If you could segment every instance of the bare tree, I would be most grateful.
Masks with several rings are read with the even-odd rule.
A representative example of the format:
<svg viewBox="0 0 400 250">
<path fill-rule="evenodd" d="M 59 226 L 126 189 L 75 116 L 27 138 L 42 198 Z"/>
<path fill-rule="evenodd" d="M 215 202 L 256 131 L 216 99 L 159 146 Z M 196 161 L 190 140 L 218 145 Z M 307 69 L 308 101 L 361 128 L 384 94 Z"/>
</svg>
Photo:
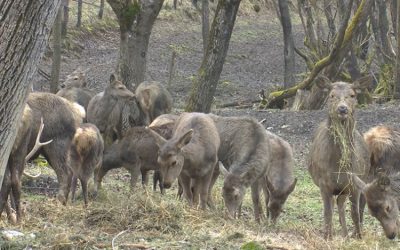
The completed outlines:
<svg viewBox="0 0 400 250">
<path fill-rule="evenodd" d="M 82 9 L 83 1 L 81 0 L 77 0 L 78 5 L 77 20 L 76 26 L 77 28 L 81 27 L 82 13 Z"/>
<path fill-rule="evenodd" d="M 60 70 L 61 58 L 61 44 L 62 36 L 61 32 L 62 26 L 62 19 L 61 21 L 62 13 L 62 6 L 60 6 L 60 8 L 57 13 L 53 28 L 52 37 L 53 35 L 53 51 L 52 60 L 51 75 L 50 88 L 50 92 L 55 93 L 58 91 L 59 81 Z"/>
<path fill-rule="evenodd" d="M 205 55 L 207 50 L 209 34 L 209 0 L 202 0 L 202 28 L 203 46 L 203 55 Z"/>
<path fill-rule="evenodd" d="M 32 82 L 31 80 L 37 68 L 37 64 L 46 46 L 50 29 L 53 25 L 54 20 L 60 5 L 60 0 L 3 0 L 0 5 L 0 14 L 1 18 L 0 27 L 0 91 L 1 95 L 0 110 L 0 125 L 1 129 L 0 138 L 0 187 L 1 187 L 9 156 L 16 136 L 17 126 L 21 118 L 24 105 Z"/>
<path fill-rule="evenodd" d="M 104 9 L 105 1 L 106 0 L 100 0 L 100 6 L 98 14 L 98 18 L 101 19 L 103 18 Z"/>
<path fill-rule="evenodd" d="M 285 64 L 284 77 L 284 87 L 286 88 L 294 85 L 295 81 L 295 76 L 294 78 L 295 70 L 295 60 L 294 41 L 293 37 L 291 19 L 287 0 L 279 0 L 279 5 L 280 19 L 283 31 L 284 45 L 284 60 Z"/>
<path fill-rule="evenodd" d="M 67 34 L 68 25 L 69 17 L 69 0 L 62 0 L 63 11 L 62 24 L 61 33 L 63 38 L 65 38 Z"/>
<path fill-rule="evenodd" d="M 241 0 L 231 0 L 229 1 L 219 1 L 217 7 L 213 23 L 209 35 L 209 41 L 208 48 L 198 71 L 197 76 L 193 81 L 191 93 L 186 107 L 186 111 L 194 112 L 193 111 L 208 113 L 211 109 L 211 105 L 220 76 L 228 49 L 231 36 L 237 13 Z"/>
<path fill-rule="evenodd" d="M 120 28 L 120 49 L 118 65 L 118 70 L 123 83 L 130 89 L 134 90 L 137 85 L 144 81 L 146 68 L 146 63 L 149 40 L 154 23 L 165 0 L 107 0 L 116 15 L 117 16 Z"/>
</svg>

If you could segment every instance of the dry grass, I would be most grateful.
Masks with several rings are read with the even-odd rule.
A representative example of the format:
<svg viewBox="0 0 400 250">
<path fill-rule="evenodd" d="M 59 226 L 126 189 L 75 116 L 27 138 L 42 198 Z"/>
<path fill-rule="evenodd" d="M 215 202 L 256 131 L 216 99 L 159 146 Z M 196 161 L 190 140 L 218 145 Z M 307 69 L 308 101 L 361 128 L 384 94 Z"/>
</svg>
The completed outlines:
<svg viewBox="0 0 400 250">
<path fill-rule="evenodd" d="M 119 169 L 106 177 L 103 190 L 97 200 L 90 203 L 87 211 L 83 207 L 83 202 L 80 200 L 65 207 L 59 204 L 55 199 L 38 195 L 25 195 L 24 199 L 27 207 L 23 223 L 18 226 L 12 226 L 3 219 L 0 223 L 0 228 L 13 229 L 24 233 L 26 237 L 13 241 L 0 241 L 0 249 L 19 249 L 30 246 L 36 249 L 84 248 L 89 249 L 112 249 L 113 242 L 115 249 L 136 249 L 146 248 L 163 249 L 290 249 L 397 249 L 398 242 L 386 240 L 378 223 L 367 214 L 364 226 L 364 237 L 362 241 L 351 238 L 342 238 L 339 234 L 339 225 L 336 213 L 334 222 L 336 235 L 332 241 L 325 241 L 322 237 L 322 208 L 318 189 L 313 185 L 309 176 L 304 170 L 298 170 L 296 174 L 299 179 L 297 187 L 287 202 L 285 211 L 276 225 L 271 225 L 266 222 L 260 224 L 254 223 L 250 198 L 246 196 L 240 220 L 226 220 L 221 195 L 221 180 L 212 192 L 216 205 L 216 209 L 203 211 L 189 207 L 185 202 L 175 198 L 176 190 L 168 190 L 164 196 L 149 189 L 138 188 L 133 192 L 127 189 L 129 185 L 124 171 Z M 347 225 L 352 226 L 349 217 Z"/>
</svg>

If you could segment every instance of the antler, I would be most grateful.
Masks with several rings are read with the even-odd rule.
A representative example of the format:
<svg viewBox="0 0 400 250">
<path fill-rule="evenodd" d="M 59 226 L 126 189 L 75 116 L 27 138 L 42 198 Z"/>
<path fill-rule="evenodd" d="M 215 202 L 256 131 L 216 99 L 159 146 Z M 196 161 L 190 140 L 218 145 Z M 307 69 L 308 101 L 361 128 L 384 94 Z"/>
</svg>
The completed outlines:
<svg viewBox="0 0 400 250">
<path fill-rule="evenodd" d="M 48 144 L 52 142 L 54 140 L 50 140 L 46 142 L 40 142 L 40 138 L 43 131 L 44 125 L 43 120 L 43 116 L 41 119 L 41 123 L 39 129 L 39 130 L 34 147 L 33 148 L 25 158 L 25 162 L 27 162 L 41 147 Z"/>
</svg>

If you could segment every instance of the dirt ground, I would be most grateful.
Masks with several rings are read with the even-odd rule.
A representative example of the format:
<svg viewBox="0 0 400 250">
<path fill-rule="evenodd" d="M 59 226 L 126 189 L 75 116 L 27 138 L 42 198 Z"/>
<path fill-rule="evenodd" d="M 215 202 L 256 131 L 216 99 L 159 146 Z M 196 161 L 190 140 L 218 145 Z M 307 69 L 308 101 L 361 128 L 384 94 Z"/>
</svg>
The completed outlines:
<svg viewBox="0 0 400 250">
<path fill-rule="evenodd" d="M 227 223 L 222 218 L 223 205 L 220 196 L 216 223 L 220 226 L 210 232 L 203 227 L 209 227 L 208 221 L 215 217 L 197 212 L 186 213 L 180 216 L 194 220 L 200 235 L 206 230 L 207 238 L 195 237 L 189 232 L 185 232 L 185 236 L 175 235 L 175 241 L 168 241 L 159 235 L 153 235 L 151 230 L 147 233 L 136 235 L 131 231 L 124 235 L 139 242 L 143 242 L 155 249 L 237 249 L 249 240 L 262 242 L 262 248 L 244 248 L 248 249 L 348 249 L 355 247 L 366 249 L 380 247 L 375 238 L 358 246 L 354 241 L 341 240 L 337 243 L 327 243 L 321 238 L 322 212 L 317 188 L 307 184 L 296 190 L 284 216 L 288 216 L 278 228 L 256 226 L 252 220 L 251 208 L 244 208 L 244 221 L 250 225 L 243 225 L 239 222 Z M 254 13 L 238 16 L 232 37 L 229 50 L 215 98 L 215 104 L 227 103 L 240 100 L 256 99 L 259 91 L 283 83 L 283 44 L 280 24 L 273 12 Z M 201 63 L 202 53 L 201 25 L 198 18 L 179 19 L 171 16 L 168 12 L 164 12 L 156 22 L 152 33 L 148 57 L 146 79 L 160 81 L 166 83 L 168 79 L 168 66 L 173 50 L 177 53 L 175 78 L 169 89 L 174 99 L 174 106 L 177 112 L 182 109 L 191 86 L 191 81 Z M 314 130 L 327 114 L 326 110 L 292 112 L 294 111 L 243 109 L 213 109 L 214 113 L 226 116 L 251 116 L 261 121 L 265 119 L 264 125 L 268 130 L 281 136 L 291 144 L 295 152 L 296 168 L 295 172 L 299 179 L 310 181 L 305 170 L 309 144 Z M 84 33 L 74 37 L 75 49 L 67 52 L 63 55 L 61 70 L 61 80 L 78 67 L 85 69 L 90 88 L 100 92 L 108 82 L 109 76 L 114 70 L 117 61 L 119 36 L 118 28 L 97 32 L 93 35 Z M 55 231 L 60 230 L 59 236 L 67 233 L 57 227 L 55 219 L 47 224 L 39 221 L 34 217 L 53 218 L 49 215 L 71 218 L 66 220 L 79 220 L 77 224 L 85 228 L 90 220 L 89 230 L 95 230 L 90 226 L 97 214 L 105 211 L 111 206 L 94 203 L 86 214 L 82 209 L 68 211 L 60 209 L 53 199 L 41 212 L 31 206 L 24 226 L 32 228 L 31 221 L 45 228 L 53 226 Z M 400 110 L 398 101 L 387 104 L 375 104 L 357 109 L 356 119 L 359 130 L 363 132 L 375 125 L 384 124 L 399 127 Z M 315 211 L 314 215 L 297 214 L 296 207 L 311 191 L 310 202 L 316 206 L 304 211 Z M 299 22 L 294 20 L 295 44 L 301 46 L 304 36 Z M 34 80 L 34 91 L 46 91 L 48 84 L 39 74 Z M 112 180 L 122 180 L 125 187 L 129 181 L 125 173 L 117 172 L 112 174 Z M 305 69 L 305 63 L 299 58 L 295 58 L 299 80 Z M 50 73 L 51 59 L 47 56 L 39 65 L 44 70 Z M 374 230 L 381 230 L 377 222 L 371 222 L 372 226 L 368 233 L 368 237 L 374 237 Z M 119 184 L 110 184 L 114 193 L 125 189 Z M 124 229 L 109 227 L 109 233 L 115 235 Z M 159 207 L 162 211 L 168 210 L 168 205 L 176 209 L 176 202 Z M 218 239 L 226 232 L 220 230 L 227 230 L 228 234 L 222 244 Z M 104 234 L 97 236 L 109 240 L 114 239 Z M 135 210 L 128 205 L 120 205 L 129 211 Z M 30 204 L 39 204 L 36 200 L 28 199 Z M 92 236 L 88 233 L 85 239 L 89 243 Z M 294 220 L 301 220 L 303 224 L 294 224 Z M 173 212 L 164 212 L 175 219 Z M 154 230 L 155 225 L 145 224 Z M 78 230 L 78 235 L 85 234 L 82 230 Z M 159 196 L 149 202 L 159 201 Z M 379 240 L 386 241 L 380 233 Z M 43 244 L 49 248 L 56 246 Z M 170 225 L 170 231 L 176 230 Z M 102 217 L 101 220 L 112 220 Z M 210 246 L 204 243 L 209 240 Z M 146 197 L 144 205 L 149 201 Z M 142 199 L 136 197 L 133 201 Z M 387 246 L 395 248 L 394 244 Z M 113 247 L 107 244 L 106 248 Z M 120 196 L 127 194 L 123 192 Z"/>
</svg>

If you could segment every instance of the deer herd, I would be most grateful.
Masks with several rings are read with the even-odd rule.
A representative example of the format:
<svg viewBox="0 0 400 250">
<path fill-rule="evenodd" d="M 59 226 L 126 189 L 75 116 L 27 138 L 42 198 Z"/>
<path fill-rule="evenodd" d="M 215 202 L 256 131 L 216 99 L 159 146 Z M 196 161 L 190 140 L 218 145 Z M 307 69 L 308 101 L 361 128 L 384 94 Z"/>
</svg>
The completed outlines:
<svg viewBox="0 0 400 250">
<path fill-rule="evenodd" d="M 172 102 L 171 96 L 161 83 L 150 81 L 141 83 L 133 94 L 112 73 L 108 86 L 101 92 L 95 95 L 87 86 L 84 72 L 77 70 L 67 77 L 57 94 L 33 92 L 28 97 L 9 159 L 0 193 L 0 213 L 5 210 L 10 221 L 21 222 L 21 179 L 26 162 L 42 154 L 56 173 L 59 185 L 58 200 L 65 205 L 71 192 L 73 202 L 78 179 L 80 180 L 85 207 L 88 203 L 88 180 L 94 177 L 95 193 L 101 187 L 102 179 L 110 169 L 125 167 L 131 174 L 131 189 L 136 187 L 139 176 L 145 186 L 148 181 L 148 171 L 154 171 L 153 180 L 154 190 L 158 182 L 162 194 L 178 180 L 179 192 L 190 205 L 204 209 L 216 209 L 210 193 L 220 174 L 223 178 L 222 194 L 229 219 L 238 217 L 246 190 L 250 186 L 256 222 L 264 218 L 260 197 L 260 190 L 264 193 L 267 219 L 275 223 L 282 211 L 285 202 L 296 186 L 297 180 L 294 176 L 294 162 L 292 148 L 284 139 L 268 131 L 255 119 L 248 117 L 225 117 L 212 114 L 192 113 L 171 114 Z M 354 114 L 357 102 L 357 94 L 368 81 L 361 79 L 351 84 L 343 82 L 330 83 L 323 86 L 329 93 L 327 100 L 328 117 L 317 128 L 310 148 L 308 170 L 314 183 L 319 187 L 323 203 L 324 229 L 326 239 L 332 238 L 332 216 L 335 199 L 337 204 L 343 237 L 348 235 L 345 217 L 345 203 L 348 196 L 351 203 L 351 218 L 354 224 L 354 237 L 361 238 L 363 214 L 366 203 L 372 216 L 379 220 L 387 237 L 391 240 L 398 235 L 400 224 L 399 216 L 400 196 L 400 131 L 386 126 L 373 127 L 363 135 L 357 130 Z"/>
</svg>

